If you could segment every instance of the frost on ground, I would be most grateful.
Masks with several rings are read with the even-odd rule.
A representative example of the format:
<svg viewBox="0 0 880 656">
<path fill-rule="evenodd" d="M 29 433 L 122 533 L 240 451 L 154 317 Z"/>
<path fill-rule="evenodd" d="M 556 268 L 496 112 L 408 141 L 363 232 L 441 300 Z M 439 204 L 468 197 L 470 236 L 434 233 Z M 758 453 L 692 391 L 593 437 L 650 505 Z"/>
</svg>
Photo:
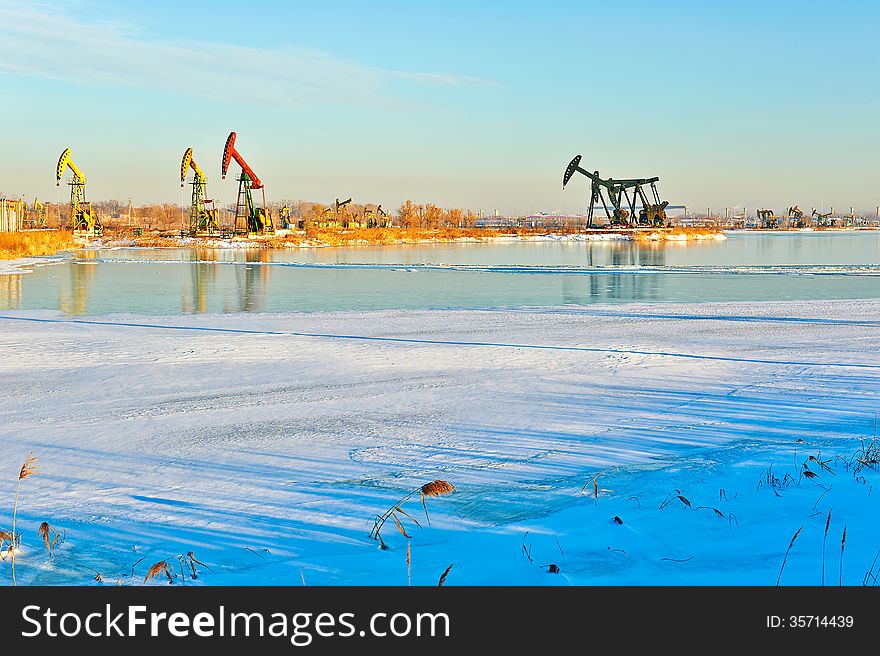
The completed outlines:
<svg viewBox="0 0 880 656">
<path fill-rule="evenodd" d="M 18 468 L 30 450 L 38 457 L 40 472 L 23 482 L 17 523 L 24 540 L 15 562 L 18 584 L 91 584 L 141 584 L 150 565 L 170 557 L 177 584 L 407 584 L 407 540 L 390 521 L 381 531 L 387 550 L 368 537 L 375 517 L 416 487 L 438 478 L 456 485 L 454 494 L 406 502 L 398 519 L 411 539 L 411 583 L 434 586 L 451 563 L 446 584 L 809 584 L 871 584 L 880 569 L 875 465 L 851 459 L 874 436 L 880 388 L 880 301 L 836 301 L 762 304 L 635 305 L 514 310 L 418 311 L 267 315 L 209 315 L 161 318 L 114 316 L 79 321 L 51 312 L 6 312 L 0 319 L 0 424 L 5 456 L 0 467 L 1 528 L 9 528 Z M 50 560 L 36 531 L 44 520 L 65 535 Z M 182 576 L 176 556 L 193 552 L 198 579 Z M 0 581 L 9 582 L 9 562 L 0 562 Z"/>
</svg>

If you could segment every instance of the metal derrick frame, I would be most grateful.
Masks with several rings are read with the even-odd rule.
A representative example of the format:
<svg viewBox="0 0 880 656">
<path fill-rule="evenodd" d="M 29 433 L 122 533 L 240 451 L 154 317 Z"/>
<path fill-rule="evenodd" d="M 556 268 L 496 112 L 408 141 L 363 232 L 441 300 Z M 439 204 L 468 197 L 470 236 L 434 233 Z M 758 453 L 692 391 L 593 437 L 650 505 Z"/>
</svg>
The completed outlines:
<svg viewBox="0 0 880 656">
<path fill-rule="evenodd" d="M 221 234 L 217 211 L 215 207 L 207 208 L 208 203 L 213 204 L 213 200 L 205 198 L 207 182 L 196 174 L 191 183 L 193 187 L 190 215 L 190 223 L 189 230 L 192 235 L 205 234 L 210 235 Z"/>
<path fill-rule="evenodd" d="M 274 233 L 275 231 L 270 212 L 267 207 L 265 196 L 265 188 L 261 186 L 263 207 L 258 208 L 254 205 L 252 191 L 252 180 L 246 171 L 242 170 L 239 180 L 239 188 L 233 229 L 236 234 L 259 234 Z"/>
<path fill-rule="evenodd" d="M 611 225 L 627 226 L 634 225 L 639 226 L 643 225 L 652 226 L 662 225 L 665 221 L 665 209 L 669 202 L 661 200 L 656 187 L 659 177 L 626 179 L 601 179 L 598 169 L 591 173 L 580 166 L 581 155 L 577 155 L 569 164 L 563 177 L 563 189 L 576 171 L 591 180 L 591 191 L 588 209 L 587 227 L 592 228 L 593 218 L 596 207 L 600 203 Z M 650 202 L 644 190 L 649 185 L 654 203 Z M 641 201 L 642 207 L 640 214 L 636 213 L 636 201 Z M 623 207 L 623 200 L 630 209 Z M 609 211 L 609 203 L 613 209 Z"/>
<path fill-rule="evenodd" d="M 68 183 L 71 187 L 70 212 L 70 216 L 71 226 L 74 232 L 85 233 L 90 233 L 99 237 L 103 232 L 103 227 L 100 220 L 91 208 L 91 203 L 86 200 L 85 184 L 85 180 L 75 174 Z"/>
</svg>

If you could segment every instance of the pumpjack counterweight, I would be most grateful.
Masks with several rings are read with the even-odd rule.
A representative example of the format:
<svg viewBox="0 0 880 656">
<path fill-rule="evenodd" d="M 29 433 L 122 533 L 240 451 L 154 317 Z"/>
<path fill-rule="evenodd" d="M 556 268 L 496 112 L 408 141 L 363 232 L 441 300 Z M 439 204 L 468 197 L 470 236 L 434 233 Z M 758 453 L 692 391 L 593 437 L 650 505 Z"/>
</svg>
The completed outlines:
<svg viewBox="0 0 880 656">
<path fill-rule="evenodd" d="M 571 161 L 565 171 L 563 179 L 563 189 L 577 171 L 591 180 L 591 192 L 587 217 L 587 227 L 592 229 L 594 213 L 600 203 L 608 221 L 612 226 L 625 227 L 663 227 L 667 219 L 665 210 L 669 203 L 661 200 L 656 187 L 659 178 L 609 179 L 601 178 L 598 170 L 591 173 L 580 166 L 582 155 L 577 155 Z M 650 196 L 645 192 L 645 187 L 650 188 Z"/>
</svg>

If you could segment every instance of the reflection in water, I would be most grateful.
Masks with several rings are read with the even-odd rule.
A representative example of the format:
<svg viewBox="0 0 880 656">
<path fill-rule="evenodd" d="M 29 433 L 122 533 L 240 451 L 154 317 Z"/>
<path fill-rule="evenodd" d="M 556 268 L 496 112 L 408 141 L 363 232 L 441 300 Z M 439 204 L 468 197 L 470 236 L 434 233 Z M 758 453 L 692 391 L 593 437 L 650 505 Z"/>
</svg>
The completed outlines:
<svg viewBox="0 0 880 656">
<path fill-rule="evenodd" d="M 238 307 L 231 310 L 227 307 L 227 311 L 241 311 L 248 312 L 261 311 L 264 307 L 269 285 L 270 266 L 246 266 L 236 268 L 236 278 L 238 285 L 240 301 Z M 267 249 L 248 249 L 245 253 L 245 261 L 249 263 L 268 263 L 271 259 L 271 251 Z"/>
<path fill-rule="evenodd" d="M 586 294 L 573 294 L 564 286 L 563 297 L 566 304 L 586 304 L 638 299 L 650 300 L 659 298 L 665 280 L 659 277 L 623 273 L 614 275 L 602 274 L 587 274 Z M 609 244 L 610 249 L 594 262 L 593 255 L 594 249 L 588 250 L 587 266 L 635 267 L 665 266 L 669 245 L 656 242 L 620 242 Z"/>
<path fill-rule="evenodd" d="M 261 265 L 271 261 L 271 252 L 266 249 L 249 249 L 234 256 L 236 262 L 245 262 L 244 266 L 223 267 L 219 266 L 223 261 L 228 261 L 219 250 L 206 248 L 192 250 L 184 260 L 190 262 L 190 283 L 182 291 L 182 313 L 209 313 L 209 300 L 224 290 L 220 273 L 234 272 L 236 293 L 232 302 L 227 298 L 222 309 L 226 312 L 244 312 L 263 311 L 269 286 L 270 267 Z M 250 266 L 246 263 L 259 263 L 259 266 Z"/>
<path fill-rule="evenodd" d="M 433 245 L 296 250 L 158 249 L 79 251 L 73 261 L 33 269 L 33 273 L 0 277 L 0 308 L 25 310 L 58 309 L 77 316 L 122 312 L 165 315 L 178 313 L 327 311 L 451 307 L 506 307 L 654 301 L 688 302 L 754 300 L 877 298 L 880 293 L 880 233 L 831 236 L 735 235 L 725 242 L 679 244 L 650 242 L 536 243 L 520 242 L 490 245 Z M 840 273 L 825 269 L 844 265 Z M 798 267 L 789 274 L 784 268 Z"/>
<path fill-rule="evenodd" d="M 12 310 L 21 308 L 22 294 L 22 274 L 11 274 L 9 275 L 0 275 L 0 310 Z"/>
<path fill-rule="evenodd" d="M 195 313 L 204 313 L 208 311 L 208 300 L 210 288 L 214 286 L 217 280 L 218 267 L 213 263 L 217 260 L 216 249 L 198 248 L 188 253 L 192 262 L 190 266 L 191 287 L 187 291 L 185 288 L 182 298 L 182 310 L 184 314 Z"/>
<path fill-rule="evenodd" d="M 88 292 L 97 268 L 96 263 L 88 263 L 88 260 L 95 260 L 98 255 L 97 251 L 81 251 L 76 254 L 76 259 L 71 265 L 65 268 L 68 279 L 67 290 L 64 284 L 59 284 L 59 308 L 62 312 L 73 315 L 85 315 L 87 311 Z"/>
</svg>

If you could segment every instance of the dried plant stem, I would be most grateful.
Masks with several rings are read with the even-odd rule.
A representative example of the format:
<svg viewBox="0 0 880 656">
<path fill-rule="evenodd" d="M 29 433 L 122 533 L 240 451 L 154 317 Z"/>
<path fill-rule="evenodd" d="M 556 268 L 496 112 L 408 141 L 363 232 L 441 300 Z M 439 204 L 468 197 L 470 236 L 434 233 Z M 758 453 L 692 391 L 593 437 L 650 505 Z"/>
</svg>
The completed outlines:
<svg viewBox="0 0 880 656">
<path fill-rule="evenodd" d="M 843 560 L 846 538 L 846 524 L 843 529 L 841 544 L 840 560 L 839 571 L 839 586 L 842 586 L 842 570 Z"/>
<path fill-rule="evenodd" d="M 403 497 L 382 514 L 377 516 L 373 528 L 370 533 L 370 537 L 374 538 L 378 537 L 381 529 L 384 524 L 394 513 L 399 506 L 414 496 L 417 492 L 421 491 L 419 487 Z"/>
<path fill-rule="evenodd" d="M 454 492 L 455 488 L 451 483 L 441 480 L 436 480 L 418 487 L 407 494 L 380 515 L 377 516 L 368 537 L 379 540 L 385 549 L 380 533 L 386 521 L 390 518 L 404 537 L 410 539 L 396 513 L 399 513 L 407 517 L 420 527 L 419 522 L 411 515 L 401 508 L 402 504 L 418 494 L 420 496 L 428 523 L 430 525 L 427 511 L 426 498 L 440 496 Z"/>
<path fill-rule="evenodd" d="M 12 530 L 11 559 L 11 573 L 13 586 L 17 586 L 15 570 L 15 556 L 17 539 L 16 534 L 17 506 L 18 506 L 21 478 L 19 478 L 16 489 L 13 511 Z"/>
<path fill-rule="evenodd" d="M 154 580 L 159 576 L 163 575 L 167 578 L 169 585 L 173 585 L 175 580 L 178 576 L 174 570 L 172 561 L 176 559 L 179 564 L 181 583 L 185 582 L 188 575 L 192 579 L 198 579 L 197 565 L 209 570 L 212 569 L 204 563 L 197 559 L 192 551 L 188 551 L 185 555 L 183 554 L 161 560 L 153 564 L 149 569 L 144 579 L 144 583 Z"/>
<path fill-rule="evenodd" d="M 832 514 L 832 509 L 829 510 L 827 517 L 825 529 L 823 538 L 822 559 L 822 568 L 821 585 L 824 586 L 825 576 L 825 557 L 827 537 L 830 525 L 831 518 Z"/>
<path fill-rule="evenodd" d="M 438 587 L 442 587 L 444 584 L 448 575 L 453 567 L 454 563 L 451 563 L 446 569 L 441 576 L 439 580 Z"/>
<path fill-rule="evenodd" d="M 57 545 L 64 542 L 64 534 L 51 526 L 48 522 L 45 521 L 40 524 L 38 531 L 38 536 L 41 537 L 49 555 L 50 560 L 54 556 L 54 552 Z"/>
<path fill-rule="evenodd" d="M 877 575 L 873 572 L 879 557 L 880 559 L 880 551 L 878 551 L 871 565 L 870 569 L 867 571 L 863 580 L 863 586 L 869 586 L 869 581 L 873 580 L 872 585 L 876 585 L 877 581 Z"/>
<path fill-rule="evenodd" d="M 18 541 L 16 535 L 17 509 L 19 500 L 21 482 L 29 476 L 36 473 L 36 459 L 31 452 L 27 457 L 21 468 L 17 483 L 13 508 L 12 531 L 11 558 L 11 573 L 13 586 L 17 586 L 15 571 L 15 552 Z"/>
<path fill-rule="evenodd" d="M 798 536 L 803 528 L 802 525 L 794 534 L 786 551 L 785 554 L 776 583 L 776 586 L 779 586 L 782 574 L 790 551 Z"/>
</svg>

